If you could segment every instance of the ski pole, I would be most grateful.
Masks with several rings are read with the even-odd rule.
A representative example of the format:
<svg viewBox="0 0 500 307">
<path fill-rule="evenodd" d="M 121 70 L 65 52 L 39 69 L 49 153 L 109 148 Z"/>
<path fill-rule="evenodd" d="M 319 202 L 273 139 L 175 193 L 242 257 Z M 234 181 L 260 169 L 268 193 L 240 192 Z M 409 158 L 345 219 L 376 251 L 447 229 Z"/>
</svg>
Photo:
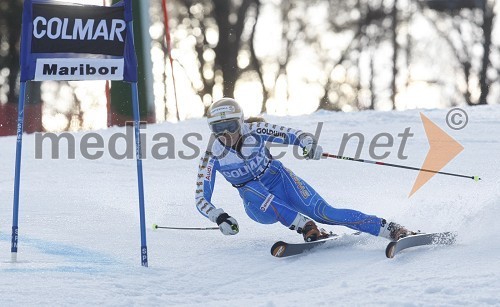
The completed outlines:
<svg viewBox="0 0 500 307">
<path fill-rule="evenodd" d="M 157 224 L 153 224 L 152 227 L 154 230 L 158 229 L 162 229 L 179 230 L 219 230 L 219 227 L 176 227 L 158 226 Z"/>
<path fill-rule="evenodd" d="M 394 167 L 406 169 L 415 170 L 434 173 L 459 177 L 473 179 L 474 181 L 478 181 L 482 179 L 478 176 L 470 176 L 452 173 L 438 171 L 432 170 L 413 167 L 395 164 L 380 162 L 382 161 L 372 161 L 364 159 L 357 159 L 349 157 L 339 156 L 331 154 L 325 153 L 323 153 L 322 156 L 330 158 L 334 158 L 336 159 L 353 161 L 367 163 L 379 165 Z"/>
</svg>

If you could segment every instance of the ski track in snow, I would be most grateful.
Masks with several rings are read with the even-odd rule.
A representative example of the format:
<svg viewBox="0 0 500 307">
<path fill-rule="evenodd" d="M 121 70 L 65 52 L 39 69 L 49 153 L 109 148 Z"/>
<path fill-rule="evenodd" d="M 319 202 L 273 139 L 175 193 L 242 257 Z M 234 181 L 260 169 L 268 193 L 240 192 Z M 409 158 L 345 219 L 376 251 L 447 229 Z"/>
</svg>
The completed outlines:
<svg viewBox="0 0 500 307">
<path fill-rule="evenodd" d="M 393 259 L 385 259 L 386 240 L 369 236 L 349 237 L 296 257 L 277 259 L 270 256 L 270 248 L 276 240 L 300 242 L 301 236 L 280 225 L 259 225 L 247 217 L 237 193 L 219 174 L 213 202 L 238 220 L 241 230 L 237 236 L 225 237 L 218 231 L 199 231 L 151 230 L 151 224 L 199 227 L 214 226 L 198 213 L 194 205 L 194 193 L 198 159 L 144 160 L 144 172 L 148 236 L 149 268 L 140 267 L 140 243 L 135 160 L 114 161 L 107 155 L 96 161 L 84 160 L 80 154 L 72 161 L 62 151 L 60 160 L 48 159 L 49 146 L 44 146 L 44 160 L 34 160 L 34 136 L 24 135 L 20 210 L 18 263 L 10 262 L 15 137 L 0 138 L 0 300 L 0 306 L 107 305 L 214 306 L 234 304 L 245 306 L 267 306 L 398 305 L 411 306 L 500 305 L 500 241 L 498 237 L 500 209 L 500 106 L 465 108 L 469 115 L 469 124 L 464 130 L 454 131 L 445 125 L 446 110 L 421 110 L 425 114 L 466 148 L 442 170 L 482 176 L 482 182 L 437 175 L 410 199 L 408 195 L 417 172 L 380 166 L 329 159 L 318 161 L 297 161 L 289 153 L 282 161 L 307 181 L 334 206 L 355 209 L 387 218 L 422 231 L 458 231 L 458 244 L 448 247 L 421 247 L 401 252 Z M 336 154 L 344 133 L 362 132 L 367 137 L 361 155 L 369 160 L 368 145 L 372 137 L 381 132 L 388 132 L 395 136 L 409 126 L 414 137 L 409 139 L 405 152 L 407 160 L 397 160 L 398 137 L 386 162 L 420 167 L 429 149 L 418 111 L 399 112 L 319 113 L 310 116 L 290 117 L 266 117 L 271 122 L 314 132 L 317 122 L 325 122 L 319 142 L 326 151 Z M 177 136 L 175 151 L 193 152 L 179 141 L 186 132 L 201 132 L 205 141 L 195 142 L 203 148 L 208 139 L 208 130 L 204 119 L 148 126 L 148 154 L 152 148 L 152 133 L 167 132 Z M 124 132 L 121 127 L 98 132 L 107 140 L 113 132 Z M 322 225 L 327 229 L 339 233 L 350 233 L 347 228 Z M 353 156 L 356 150 L 351 143 L 344 155 Z M 84 133 L 75 133 L 77 144 Z"/>
</svg>

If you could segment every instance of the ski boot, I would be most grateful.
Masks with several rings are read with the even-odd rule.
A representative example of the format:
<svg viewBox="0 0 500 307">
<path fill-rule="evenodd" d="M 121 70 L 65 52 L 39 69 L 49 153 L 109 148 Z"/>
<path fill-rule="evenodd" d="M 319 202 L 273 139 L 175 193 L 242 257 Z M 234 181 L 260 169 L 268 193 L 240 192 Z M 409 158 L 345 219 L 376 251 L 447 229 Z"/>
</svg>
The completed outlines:
<svg viewBox="0 0 500 307">
<path fill-rule="evenodd" d="M 317 225 L 312 220 L 307 222 L 304 226 L 302 230 L 302 234 L 305 242 L 309 242 L 316 241 L 322 239 L 328 238 L 330 235 L 323 229 L 318 229 Z"/>
<path fill-rule="evenodd" d="M 318 229 L 318 228 L 314 221 L 303 215 L 298 213 L 295 219 L 289 228 L 292 230 L 296 230 L 299 234 L 302 234 L 305 242 L 310 242 L 315 241 L 321 239 L 328 238 L 331 234 L 327 233 L 324 229 Z"/>
<path fill-rule="evenodd" d="M 417 234 L 417 232 L 414 232 L 409 230 L 403 226 L 394 222 L 389 222 L 389 223 L 384 219 L 382 219 L 381 227 L 380 231 L 379 236 L 386 238 L 393 241 L 396 241 L 407 236 Z"/>
</svg>

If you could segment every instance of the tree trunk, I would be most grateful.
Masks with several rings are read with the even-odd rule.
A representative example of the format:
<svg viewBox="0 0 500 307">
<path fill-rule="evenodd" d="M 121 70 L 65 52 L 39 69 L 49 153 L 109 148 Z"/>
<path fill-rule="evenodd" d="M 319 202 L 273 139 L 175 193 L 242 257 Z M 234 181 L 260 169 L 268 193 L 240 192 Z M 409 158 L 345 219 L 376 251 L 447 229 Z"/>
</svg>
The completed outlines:
<svg viewBox="0 0 500 307">
<path fill-rule="evenodd" d="M 491 39 L 493 19 L 494 17 L 493 11 L 493 7 L 489 7 L 486 0 L 483 9 L 483 23 L 482 27 L 484 39 L 483 44 L 483 51 L 482 66 L 480 76 L 480 83 L 481 93 L 478 104 L 483 105 L 487 104 L 487 97 L 489 93 L 489 88 L 490 82 L 488 81 L 487 72 L 490 65 L 490 47 L 492 42 Z"/>
<path fill-rule="evenodd" d="M 241 37 L 244 27 L 246 12 L 254 0 L 243 0 L 241 4 L 236 11 L 236 21 L 232 22 L 229 20 L 232 13 L 232 2 L 225 0 L 214 0 L 214 14 L 219 30 L 219 40 L 215 50 L 216 55 L 215 62 L 216 67 L 221 71 L 223 78 L 223 93 L 224 97 L 234 97 L 235 84 L 239 76 L 239 69 L 237 65 L 237 58 L 241 43 Z"/>
<path fill-rule="evenodd" d="M 398 1 L 394 0 L 394 2 L 391 14 L 392 14 L 392 34 L 393 52 L 393 56 L 392 60 L 393 64 L 393 68 L 392 72 L 393 72 L 391 87 L 391 91 L 392 109 L 396 109 L 396 100 L 395 102 L 397 91 L 397 87 L 396 82 L 398 70 L 397 65 L 398 52 L 397 35 L 398 16 L 397 11 L 397 5 Z"/>
</svg>

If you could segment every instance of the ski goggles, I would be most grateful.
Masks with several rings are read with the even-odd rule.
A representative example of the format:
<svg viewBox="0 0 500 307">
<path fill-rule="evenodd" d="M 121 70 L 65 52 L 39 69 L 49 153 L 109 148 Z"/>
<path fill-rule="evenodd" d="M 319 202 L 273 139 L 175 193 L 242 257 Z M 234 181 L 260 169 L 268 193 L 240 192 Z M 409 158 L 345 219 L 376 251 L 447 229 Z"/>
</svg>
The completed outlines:
<svg viewBox="0 0 500 307">
<path fill-rule="evenodd" d="M 226 133 L 230 133 L 231 134 L 237 132 L 240 128 L 239 120 L 235 119 L 234 120 L 230 120 L 211 123 L 210 126 L 211 130 L 214 134 L 218 136 Z"/>
</svg>

